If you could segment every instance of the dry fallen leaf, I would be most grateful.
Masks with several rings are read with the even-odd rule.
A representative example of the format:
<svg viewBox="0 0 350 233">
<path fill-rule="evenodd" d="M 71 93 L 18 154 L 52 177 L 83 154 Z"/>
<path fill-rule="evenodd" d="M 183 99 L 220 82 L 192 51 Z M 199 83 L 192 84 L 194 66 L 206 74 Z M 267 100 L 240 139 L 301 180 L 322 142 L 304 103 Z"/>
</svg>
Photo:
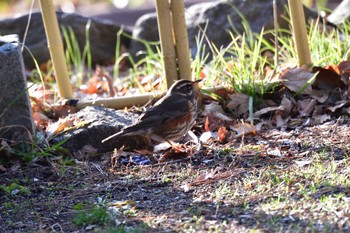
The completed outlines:
<svg viewBox="0 0 350 233">
<path fill-rule="evenodd" d="M 230 178 L 231 177 L 236 177 L 241 174 L 245 173 L 247 171 L 241 170 L 239 170 L 235 172 L 232 172 L 231 170 L 229 171 L 219 172 L 215 174 L 215 171 L 205 172 L 201 174 L 191 183 L 187 183 L 182 186 L 182 187 L 186 193 L 187 192 L 194 186 L 198 186 L 213 183 L 221 180 Z"/>
<path fill-rule="evenodd" d="M 311 95 L 312 93 L 312 88 L 311 86 L 313 82 L 314 84 L 315 79 L 313 79 L 315 75 L 315 74 L 310 72 L 309 70 L 304 67 L 298 67 L 296 68 L 288 69 L 284 72 L 282 73 L 280 77 L 282 84 L 283 84 L 290 90 L 297 93 L 301 91 L 301 94 L 306 94 Z"/>
<path fill-rule="evenodd" d="M 214 117 L 208 115 L 205 119 L 204 128 L 206 132 L 211 132 L 215 131 L 219 128 L 219 124 L 220 122 Z"/>
<path fill-rule="evenodd" d="M 219 103 L 212 102 L 204 107 L 203 114 L 205 116 L 210 115 L 215 117 L 224 121 L 232 121 L 232 119 L 228 116 L 227 115 L 224 111 L 221 105 L 217 104 Z"/>
<path fill-rule="evenodd" d="M 217 133 L 216 133 L 209 131 L 205 131 L 207 132 L 203 132 L 200 137 L 200 139 L 199 137 L 200 142 L 204 143 L 208 143 L 211 138 L 217 138 Z"/>
<path fill-rule="evenodd" d="M 198 186 L 200 185 L 212 183 L 217 181 L 223 179 L 230 177 L 232 174 L 232 172 L 230 171 L 226 171 L 220 173 L 214 174 L 214 172 L 206 172 L 199 175 L 194 182 L 190 183 L 190 186 Z"/>
<path fill-rule="evenodd" d="M 259 116 L 270 112 L 274 112 L 278 110 L 284 110 L 284 106 L 280 105 L 280 106 L 267 107 L 259 110 L 260 111 L 256 111 L 254 114 L 254 116 Z"/>
<path fill-rule="evenodd" d="M 229 117 L 228 117 L 220 105 L 214 102 L 204 106 L 203 115 L 206 116 L 205 127 L 204 127 L 206 131 L 215 131 L 222 125 L 226 122 L 230 122 L 233 120 Z"/>
<path fill-rule="evenodd" d="M 14 172 L 21 168 L 21 163 L 18 161 L 17 161 L 11 166 L 10 170 L 13 172 Z"/>
<path fill-rule="evenodd" d="M 266 153 L 268 156 L 277 157 L 281 157 L 282 155 L 280 148 L 268 148 L 266 151 Z"/>
<path fill-rule="evenodd" d="M 312 160 L 298 160 L 300 161 L 295 161 L 296 165 L 300 167 L 302 167 L 308 165 L 312 163 Z"/>
<path fill-rule="evenodd" d="M 256 127 L 255 126 L 248 123 L 242 122 L 243 123 L 238 123 L 232 126 L 230 126 L 231 129 L 237 132 L 237 135 L 234 136 L 234 138 L 238 138 L 243 136 L 244 135 L 250 135 L 248 134 L 256 135 L 257 133 Z"/>
<path fill-rule="evenodd" d="M 191 154 L 191 152 L 190 151 L 178 150 L 172 149 L 166 152 L 159 158 L 159 162 L 166 162 L 166 161 L 182 159 L 190 156 Z"/>
<path fill-rule="evenodd" d="M 84 145 L 80 150 L 73 152 L 74 158 L 78 159 L 79 160 L 90 158 L 97 154 L 98 150 L 94 147 L 90 145 Z"/>
<path fill-rule="evenodd" d="M 33 84 L 28 90 L 30 98 L 31 98 L 32 102 L 32 107 L 35 107 L 35 105 L 38 105 L 39 108 L 43 109 L 51 104 L 54 104 L 56 100 L 56 92 L 52 90 L 46 90 L 43 85 L 39 84 Z"/>
<path fill-rule="evenodd" d="M 140 84 L 141 84 L 144 91 L 148 92 L 152 92 L 154 90 L 158 89 L 161 82 L 162 81 L 161 76 L 160 76 L 156 74 L 151 74 L 146 76 L 140 77 L 139 76 L 140 80 Z"/>
<path fill-rule="evenodd" d="M 336 103 L 334 104 L 336 105 L 332 106 L 326 107 L 326 109 L 332 111 L 330 112 L 334 112 L 339 109 L 343 107 L 348 104 L 349 104 L 349 102 L 345 100 L 341 101 L 340 101 Z"/>
<path fill-rule="evenodd" d="M 315 99 L 306 99 L 302 100 L 298 100 L 297 102 L 297 106 L 299 111 L 299 115 L 302 116 L 310 116 L 312 112 L 313 112 L 317 102 Z"/>
<path fill-rule="evenodd" d="M 318 67 L 313 67 L 313 73 L 319 72 L 318 73 L 314 83 L 312 84 L 312 88 L 315 89 L 320 90 L 331 91 L 337 88 L 344 88 L 344 84 L 341 80 L 341 79 L 340 75 L 336 73 L 333 69 L 329 69 Z"/>
<path fill-rule="evenodd" d="M 339 73 L 337 74 L 343 74 L 348 73 L 346 74 L 350 75 L 350 60 L 346 60 L 348 61 L 343 61 L 338 64 Z"/>
<path fill-rule="evenodd" d="M 227 127 L 220 127 L 218 131 L 218 138 L 221 143 L 226 143 L 228 139 L 231 134 L 226 128 Z"/>
<path fill-rule="evenodd" d="M 288 97 L 284 96 L 281 102 L 280 107 L 281 105 L 281 110 L 277 110 L 274 115 L 273 117 L 273 121 L 274 121 L 277 127 L 281 127 L 285 125 L 287 123 L 291 116 L 291 113 L 293 105 L 291 100 Z M 293 101 L 294 103 L 294 98 Z"/>
<path fill-rule="evenodd" d="M 212 179 L 214 176 L 214 172 L 212 171 L 210 172 L 204 172 L 199 175 L 195 180 L 196 181 L 193 181 L 197 183 L 202 182 L 208 179 Z"/>
<path fill-rule="evenodd" d="M 218 96 L 223 100 L 226 101 L 230 99 L 230 97 L 233 93 L 233 91 L 229 89 L 225 88 L 221 88 L 216 90 L 215 89 L 214 94 Z"/>
<path fill-rule="evenodd" d="M 314 98 L 320 103 L 324 103 L 327 99 L 330 92 L 337 88 L 343 88 L 344 86 L 343 82 L 340 80 L 340 76 L 333 71 L 325 69 L 318 67 L 314 67 L 313 72 L 311 72 L 303 67 L 286 70 L 280 77 L 282 82 L 286 87 L 292 91 L 300 94 L 309 95 Z"/>
<path fill-rule="evenodd" d="M 60 119 L 56 122 L 48 126 L 46 130 L 47 136 L 48 140 L 49 139 L 62 132 L 65 130 L 70 128 L 74 126 L 74 123 L 76 119 L 72 118 L 71 118 L 65 117 L 67 118 Z"/>
<path fill-rule="evenodd" d="M 244 114 L 248 113 L 249 109 L 249 96 L 245 94 L 241 93 L 237 93 L 237 94 L 230 95 L 230 99 L 231 99 L 226 106 L 229 109 L 235 110 L 238 115 L 240 116 Z"/>
<path fill-rule="evenodd" d="M 50 122 L 50 120 L 44 113 L 40 112 L 33 112 L 33 119 L 36 126 L 37 127 L 42 130 L 46 128 L 49 124 Z"/>
<path fill-rule="evenodd" d="M 347 85 L 349 89 L 348 90 L 348 95 L 350 95 L 350 84 L 349 86 L 350 78 L 350 60 L 346 61 L 343 61 L 338 64 L 339 73 L 341 77 L 341 81 L 346 85 Z"/>
<path fill-rule="evenodd" d="M 76 113 L 78 111 L 76 107 L 77 100 L 67 100 L 69 101 L 63 100 L 65 101 L 61 101 L 57 102 L 57 104 L 51 106 L 51 114 L 55 119 L 62 118 L 63 118 L 69 115 L 70 114 Z"/>
<path fill-rule="evenodd" d="M 103 79 L 103 78 L 96 76 L 92 76 L 87 83 L 80 86 L 80 90 L 84 93 L 89 94 L 101 94 L 107 92 L 108 92 L 109 87 L 108 85 L 108 81 Z"/>
<path fill-rule="evenodd" d="M 81 119 L 74 117 L 65 117 L 67 118 L 60 119 L 56 122 L 48 126 L 46 130 L 47 139 L 50 139 L 56 135 L 64 132 L 73 128 L 76 128 L 83 127 L 91 123 L 92 122 L 86 121 L 81 121 Z"/>
<path fill-rule="evenodd" d="M 292 100 L 285 96 L 284 96 L 281 102 L 280 106 L 284 107 L 280 110 L 277 110 L 275 114 L 278 115 L 279 115 L 283 118 L 287 118 L 291 116 L 290 115 L 292 110 L 293 105 Z M 293 101 L 294 103 L 294 100 Z"/>
<path fill-rule="evenodd" d="M 100 66 L 96 66 L 95 72 L 96 76 L 100 78 L 104 81 L 107 82 L 107 88 L 108 96 L 110 97 L 114 97 L 116 93 L 115 94 L 115 89 L 113 85 L 113 79 L 109 74 L 109 72 L 103 72 Z"/>
<path fill-rule="evenodd" d="M 310 96 L 316 99 L 319 103 L 323 103 L 328 99 L 329 95 L 330 94 L 326 91 L 322 90 L 313 90 L 311 95 Z"/>
<path fill-rule="evenodd" d="M 313 116 L 314 120 L 314 123 L 318 124 L 322 123 L 321 124 L 325 122 L 326 121 L 331 119 L 331 116 L 327 114 L 323 114 L 321 115 Z"/>
<path fill-rule="evenodd" d="M 124 207 L 128 205 L 130 205 L 135 206 L 136 204 L 136 202 L 132 200 L 127 200 L 123 201 L 117 201 L 109 202 L 108 205 L 110 207 Z"/>
<path fill-rule="evenodd" d="M 9 169 L 6 168 L 2 165 L 0 165 L 0 170 L 1 172 L 5 172 Z"/>
<path fill-rule="evenodd" d="M 130 211 L 134 212 L 136 209 L 136 202 L 132 200 L 125 200 L 123 201 L 113 201 L 108 203 L 107 206 L 108 206 L 107 210 L 113 214 L 116 215 L 122 215 L 120 214 L 127 212 L 125 211 Z M 122 224 L 120 221 L 120 224 L 118 219 L 117 221 L 116 219 L 115 224 L 118 225 Z"/>
</svg>

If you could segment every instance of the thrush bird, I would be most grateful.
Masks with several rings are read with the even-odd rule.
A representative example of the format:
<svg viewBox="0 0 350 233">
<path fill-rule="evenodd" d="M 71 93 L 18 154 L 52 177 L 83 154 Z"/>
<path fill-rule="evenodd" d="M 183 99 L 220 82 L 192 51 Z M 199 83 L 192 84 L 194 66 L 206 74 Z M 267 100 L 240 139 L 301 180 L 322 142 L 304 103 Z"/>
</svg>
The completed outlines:
<svg viewBox="0 0 350 233">
<path fill-rule="evenodd" d="M 123 129 L 119 132 L 108 137 L 102 141 L 103 143 L 115 137 L 122 136 L 148 135 L 154 140 L 158 142 L 168 142 L 170 143 L 179 139 L 185 135 L 194 125 L 201 106 L 201 102 L 202 100 L 200 91 L 198 85 L 199 80 L 196 81 L 182 80 L 177 81 L 170 87 L 165 96 L 158 100 L 155 104 L 139 117 L 139 119 L 133 124 Z"/>
</svg>

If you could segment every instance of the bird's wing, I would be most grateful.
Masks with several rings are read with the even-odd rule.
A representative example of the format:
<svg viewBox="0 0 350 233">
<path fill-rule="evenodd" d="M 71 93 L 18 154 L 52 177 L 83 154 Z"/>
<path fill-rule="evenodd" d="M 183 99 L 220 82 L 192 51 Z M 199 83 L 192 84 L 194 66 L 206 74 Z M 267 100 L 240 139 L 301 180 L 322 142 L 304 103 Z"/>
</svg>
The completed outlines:
<svg viewBox="0 0 350 233">
<path fill-rule="evenodd" d="M 178 95 L 171 95 L 173 96 L 159 100 L 154 106 L 149 109 L 140 117 L 136 123 L 125 128 L 121 131 L 103 140 L 103 142 L 107 141 L 114 137 L 118 136 L 125 135 L 135 132 L 138 130 L 147 130 L 147 128 L 163 124 L 170 120 L 174 118 L 180 118 L 186 115 L 190 109 L 190 103 L 187 99 L 182 96 Z"/>
<path fill-rule="evenodd" d="M 167 98 L 163 99 L 161 103 L 155 105 L 144 113 L 140 118 L 139 121 L 142 121 L 144 126 L 147 125 L 153 125 L 162 124 L 168 120 L 173 118 L 182 117 L 187 114 L 189 110 L 189 106 L 190 102 L 187 99 L 182 96 L 178 95 L 172 95 L 171 98 Z"/>
</svg>

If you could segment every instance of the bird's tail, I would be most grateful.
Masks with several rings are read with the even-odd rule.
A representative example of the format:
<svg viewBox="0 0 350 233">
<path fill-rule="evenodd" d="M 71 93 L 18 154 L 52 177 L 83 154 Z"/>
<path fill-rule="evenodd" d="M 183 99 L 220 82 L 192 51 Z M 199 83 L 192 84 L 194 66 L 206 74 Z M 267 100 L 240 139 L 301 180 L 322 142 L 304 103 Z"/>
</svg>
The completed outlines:
<svg viewBox="0 0 350 233">
<path fill-rule="evenodd" d="M 127 127 L 116 133 L 102 140 L 101 142 L 104 143 L 107 141 L 108 141 L 113 138 L 119 136 L 128 136 L 135 135 L 134 130 L 134 126 L 130 126 L 132 127 Z"/>
<path fill-rule="evenodd" d="M 123 134 L 123 131 L 120 131 L 102 140 L 101 142 L 104 143 L 107 141 L 108 141 L 113 138 L 119 136 Z"/>
</svg>

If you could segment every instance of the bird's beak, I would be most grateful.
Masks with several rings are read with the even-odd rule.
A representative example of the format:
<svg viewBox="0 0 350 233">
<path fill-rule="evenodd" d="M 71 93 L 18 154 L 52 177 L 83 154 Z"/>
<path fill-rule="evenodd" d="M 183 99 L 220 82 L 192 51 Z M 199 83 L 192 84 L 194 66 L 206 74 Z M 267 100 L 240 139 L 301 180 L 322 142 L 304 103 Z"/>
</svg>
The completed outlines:
<svg viewBox="0 0 350 233">
<path fill-rule="evenodd" d="M 197 83 L 198 83 L 202 81 L 202 79 L 199 79 L 192 82 Z"/>
</svg>

